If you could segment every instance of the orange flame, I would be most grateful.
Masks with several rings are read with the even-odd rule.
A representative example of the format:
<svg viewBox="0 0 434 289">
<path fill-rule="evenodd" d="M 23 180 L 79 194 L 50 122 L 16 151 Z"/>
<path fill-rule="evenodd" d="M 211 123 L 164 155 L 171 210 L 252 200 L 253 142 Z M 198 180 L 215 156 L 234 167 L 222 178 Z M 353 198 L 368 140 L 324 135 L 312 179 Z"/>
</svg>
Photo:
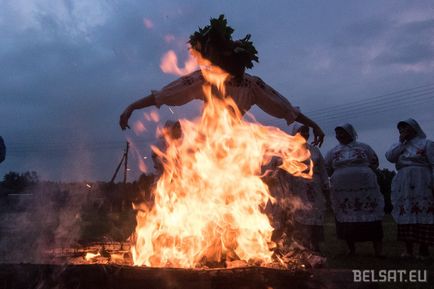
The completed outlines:
<svg viewBox="0 0 434 289">
<path fill-rule="evenodd" d="M 164 36 L 164 38 L 165 42 L 169 44 L 170 43 L 174 41 L 175 41 L 175 36 L 171 34 L 168 34 Z"/>
<path fill-rule="evenodd" d="M 97 254 L 93 253 L 87 252 L 84 258 L 88 261 L 100 256 L 101 256 L 100 253 L 95 253 Z"/>
<path fill-rule="evenodd" d="M 186 60 L 184 64 L 184 68 L 180 68 L 178 65 L 178 58 L 176 54 L 173 50 L 169 50 L 166 54 L 163 55 L 160 66 L 161 70 L 166 73 L 173 74 L 178 76 L 182 76 L 190 73 L 194 71 L 198 68 L 196 60 L 189 53 L 189 56 L 187 60 Z"/>
<path fill-rule="evenodd" d="M 224 82 L 230 76 L 217 67 L 211 65 L 207 60 L 198 58 L 204 76 L 208 84 L 202 86 L 207 98 L 202 116 L 194 121 L 180 120 L 183 137 L 175 139 L 171 138 L 170 134 L 162 132 L 168 147 L 164 152 L 153 146 L 154 151 L 161 160 L 164 170 L 155 188 L 155 202 L 154 207 L 138 211 L 135 243 L 132 247 L 134 264 L 161 267 L 178 267 L 191 268 L 208 264 L 240 259 L 255 264 L 264 264 L 272 261 L 271 236 L 273 230 L 267 217 L 263 212 L 266 203 L 271 197 L 266 184 L 261 180 L 262 168 L 275 156 L 281 157 L 283 161 L 281 167 L 291 173 L 306 177 L 311 177 L 303 172 L 309 167 L 302 162 L 311 157 L 305 147 L 305 140 L 299 135 L 293 137 L 276 128 L 244 121 L 240 112 L 231 97 L 225 95 Z"/>
<path fill-rule="evenodd" d="M 146 132 L 147 130 L 145 126 L 142 122 L 138 121 L 134 123 L 133 130 L 136 134 L 140 134 Z"/>
<path fill-rule="evenodd" d="M 150 114 L 150 117 L 153 122 L 158 122 L 160 119 L 159 115 L 156 111 L 152 111 Z"/>
<path fill-rule="evenodd" d="M 143 22 L 144 26 L 148 29 L 152 29 L 154 26 L 154 24 L 151 19 L 145 18 L 144 17 Z"/>
</svg>

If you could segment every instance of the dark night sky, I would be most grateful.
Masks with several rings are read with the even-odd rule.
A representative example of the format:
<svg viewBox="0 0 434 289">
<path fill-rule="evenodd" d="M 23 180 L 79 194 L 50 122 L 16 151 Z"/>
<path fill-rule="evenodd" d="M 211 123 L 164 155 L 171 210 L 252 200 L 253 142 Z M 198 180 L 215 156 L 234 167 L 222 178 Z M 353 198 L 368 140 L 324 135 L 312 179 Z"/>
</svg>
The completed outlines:
<svg viewBox="0 0 434 289">
<path fill-rule="evenodd" d="M 430 139 L 434 139 L 434 3 L 430 1 L 274 1 L 142 1 L 96 0 L 92 1 L 4 0 L 0 12 L 0 132 L 8 147 L 7 159 L 0 165 L 0 178 L 9 171 L 35 170 L 44 180 L 109 180 L 121 157 L 125 140 L 130 139 L 135 145 L 130 158 L 131 180 L 139 175 L 138 160 L 150 155 L 149 145 L 154 141 L 155 124 L 146 121 L 147 132 L 137 135 L 132 131 L 122 132 L 118 125 L 119 115 L 126 105 L 173 80 L 177 76 L 163 73 L 159 67 L 161 58 L 171 48 L 184 61 L 187 55 L 186 42 L 190 34 L 200 26 L 208 24 L 209 18 L 224 13 L 235 30 L 235 38 L 251 33 L 261 61 L 248 73 L 260 76 L 321 125 L 328 135 L 322 149 L 323 153 L 336 144 L 332 129 L 338 124 L 351 121 L 359 132 L 359 140 L 369 144 L 378 152 L 381 167 L 392 167 L 383 157 L 386 149 L 397 140 L 396 121 L 412 117 L 418 120 Z M 174 114 L 164 105 L 160 110 L 149 109 L 134 113 L 131 123 L 143 118 L 144 112 L 158 111 L 162 122 L 169 118 L 192 117 L 198 114 L 200 103 L 193 103 L 186 106 L 172 108 Z M 251 111 L 261 123 L 286 128 L 285 122 L 267 116 L 256 108 Z"/>
</svg>

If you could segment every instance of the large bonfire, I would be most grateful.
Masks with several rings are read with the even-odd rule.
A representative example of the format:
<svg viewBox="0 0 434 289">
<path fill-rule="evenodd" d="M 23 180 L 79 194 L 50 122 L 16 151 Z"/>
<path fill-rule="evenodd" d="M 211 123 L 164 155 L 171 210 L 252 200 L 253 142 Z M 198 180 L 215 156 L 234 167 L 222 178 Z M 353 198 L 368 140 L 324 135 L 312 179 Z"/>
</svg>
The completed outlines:
<svg viewBox="0 0 434 289">
<path fill-rule="evenodd" d="M 278 157 L 283 161 L 280 167 L 291 174 L 303 177 L 309 177 L 309 167 L 305 162 L 309 157 L 309 152 L 304 148 L 305 140 L 299 135 L 291 136 L 274 127 L 265 126 L 245 120 L 231 97 L 225 93 L 225 81 L 229 75 L 206 60 L 195 55 L 200 61 L 202 73 L 206 81 L 202 89 L 207 97 L 201 117 L 193 121 L 184 119 L 180 120 L 183 137 L 175 140 L 166 135 L 167 148 L 163 151 L 153 146 L 154 151 L 162 161 L 164 170 L 154 189 L 155 202 L 152 207 L 139 210 L 137 214 L 137 223 L 132 250 L 134 264 L 158 267 L 174 267 L 193 268 L 211 264 L 220 264 L 225 261 L 242 260 L 247 263 L 260 265 L 272 262 L 273 244 L 271 237 L 273 229 L 268 218 L 263 211 L 267 201 L 274 201 L 261 177 L 265 167 L 273 157 Z"/>
</svg>

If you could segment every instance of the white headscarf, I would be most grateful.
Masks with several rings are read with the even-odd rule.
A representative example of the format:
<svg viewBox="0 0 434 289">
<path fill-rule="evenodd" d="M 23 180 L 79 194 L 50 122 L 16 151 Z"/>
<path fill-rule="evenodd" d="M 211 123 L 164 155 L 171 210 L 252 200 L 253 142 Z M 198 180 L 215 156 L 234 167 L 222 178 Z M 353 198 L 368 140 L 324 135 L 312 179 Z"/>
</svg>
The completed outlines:
<svg viewBox="0 0 434 289">
<path fill-rule="evenodd" d="M 356 140 L 358 136 L 356 131 L 353 126 L 349 123 L 346 123 L 342 125 L 336 127 L 335 130 L 338 128 L 343 128 L 341 129 L 345 130 L 352 138 L 354 142 Z"/>
<path fill-rule="evenodd" d="M 397 127 L 401 124 L 404 123 L 408 125 L 413 128 L 416 132 L 417 136 L 421 138 L 426 138 L 426 135 L 419 125 L 417 121 L 411 118 L 409 118 L 409 119 L 398 122 Z"/>
</svg>

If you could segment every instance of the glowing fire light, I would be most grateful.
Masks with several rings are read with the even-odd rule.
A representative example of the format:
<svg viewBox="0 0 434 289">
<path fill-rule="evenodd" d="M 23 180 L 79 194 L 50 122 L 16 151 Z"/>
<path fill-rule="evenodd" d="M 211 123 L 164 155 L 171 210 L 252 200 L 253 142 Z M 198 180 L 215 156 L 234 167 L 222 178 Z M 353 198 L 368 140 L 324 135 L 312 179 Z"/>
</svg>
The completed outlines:
<svg viewBox="0 0 434 289">
<path fill-rule="evenodd" d="M 194 71 L 198 68 L 196 60 L 190 55 L 184 64 L 184 68 L 180 68 L 178 65 L 178 58 L 176 54 L 173 50 L 169 50 L 166 54 L 164 54 L 161 60 L 161 62 L 160 67 L 163 72 L 180 76 L 188 74 Z"/>
<path fill-rule="evenodd" d="M 153 122 L 157 122 L 161 119 L 160 118 L 157 112 L 156 111 L 152 111 L 150 114 L 150 117 Z"/>
<path fill-rule="evenodd" d="M 88 252 L 87 254 L 86 252 L 85 259 L 85 260 L 89 261 L 90 260 L 100 256 L 102 255 L 99 253 L 92 253 Z"/>
<path fill-rule="evenodd" d="M 225 97 L 224 83 L 228 75 L 203 59 L 199 63 L 207 68 L 201 70 L 208 83 L 202 87 L 208 98 L 202 116 L 194 121 L 180 120 L 183 133 L 183 138 L 174 140 L 164 133 L 168 145 L 165 152 L 153 147 L 154 152 L 162 159 L 164 171 L 155 188 L 155 203 L 153 207 L 138 211 L 136 231 L 132 248 L 134 264 L 159 267 L 181 267 L 190 268 L 212 263 L 220 264 L 225 261 L 243 260 L 251 264 L 264 264 L 272 261 L 271 240 L 272 228 L 268 219 L 262 210 L 271 197 L 267 186 L 261 179 L 261 168 L 269 162 L 274 155 L 283 158 L 281 168 L 292 174 L 310 178 L 312 167 L 309 174 L 302 173 L 309 168 L 304 162 L 310 155 L 304 146 L 305 140 L 299 135 L 293 137 L 276 128 L 245 121 L 231 97 Z"/>
<path fill-rule="evenodd" d="M 170 43 L 174 41 L 175 41 L 175 36 L 171 34 L 168 34 L 164 36 L 164 39 L 166 43 Z"/>
<path fill-rule="evenodd" d="M 153 21 L 147 18 L 144 18 L 143 21 L 144 26 L 148 29 L 152 29 L 154 27 L 154 23 L 152 22 Z"/>
</svg>

